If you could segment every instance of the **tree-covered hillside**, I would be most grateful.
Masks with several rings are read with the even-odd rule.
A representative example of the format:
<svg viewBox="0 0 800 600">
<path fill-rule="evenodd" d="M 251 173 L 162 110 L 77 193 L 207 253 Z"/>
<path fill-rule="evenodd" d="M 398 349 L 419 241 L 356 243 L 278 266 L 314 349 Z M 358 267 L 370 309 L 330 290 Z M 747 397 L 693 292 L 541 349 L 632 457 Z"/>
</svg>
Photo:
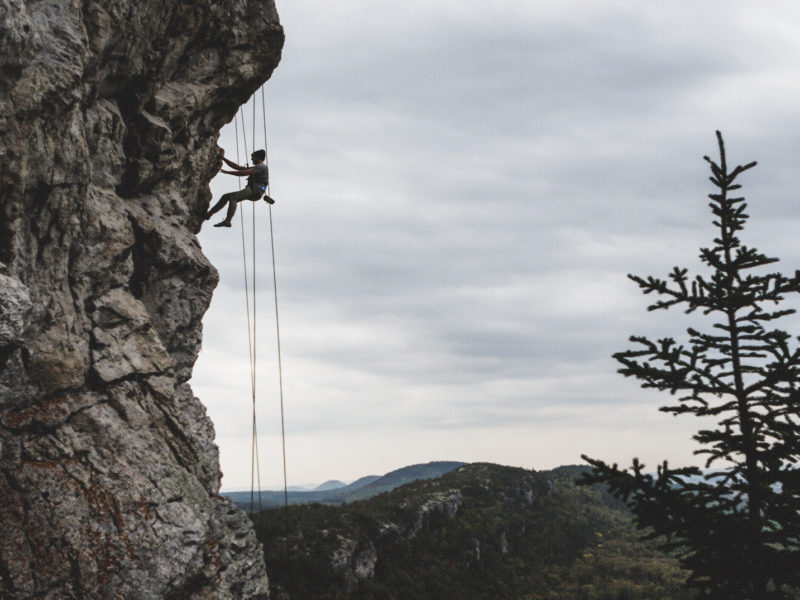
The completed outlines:
<svg viewBox="0 0 800 600">
<path fill-rule="evenodd" d="M 267 566 L 274 597 L 309 600 L 351 598 L 357 600 L 429 599 L 468 600 L 590 600 L 611 599 L 684 600 L 692 597 L 680 587 L 686 576 L 674 560 L 658 552 L 653 546 L 639 541 L 628 512 L 598 489 L 577 488 L 572 484 L 582 467 L 565 467 L 547 473 L 487 464 L 473 464 L 459 468 L 438 479 L 418 481 L 364 501 L 342 506 L 305 505 L 266 511 L 254 517 L 257 532 L 265 548 Z"/>
</svg>

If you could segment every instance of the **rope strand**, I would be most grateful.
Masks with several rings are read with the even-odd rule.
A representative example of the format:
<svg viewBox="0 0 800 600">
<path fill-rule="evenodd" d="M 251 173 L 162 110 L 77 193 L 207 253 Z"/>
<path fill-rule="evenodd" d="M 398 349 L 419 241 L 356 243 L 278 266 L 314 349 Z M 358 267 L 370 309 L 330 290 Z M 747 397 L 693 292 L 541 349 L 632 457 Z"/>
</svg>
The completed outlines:
<svg viewBox="0 0 800 600">
<path fill-rule="evenodd" d="M 263 122 L 264 142 L 265 160 L 265 164 L 269 165 L 268 164 L 267 132 L 266 123 L 265 96 L 264 90 L 264 86 L 262 84 L 261 91 L 261 96 L 262 114 L 264 115 Z M 267 195 L 269 195 L 269 179 L 268 177 L 267 186 Z"/>
<path fill-rule="evenodd" d="M 272 205 L 268 203 L 270 231 L 270 246 L 272 259 L 275 312 L 279 383 L 282 449 L 284 485 L 284 497 L 287 522 L 287 536 L 288 534 L 288 486 L 285 423 L 285 412 L 283 388 L 282 364 L 277 283 L 272 209 Z M 268 150 L 266 116 L 264 84 L 261 88 L 261 99 L 263 124 L 265 163 L 268 159 Z M 268 197 L 271 193 L 269 178 L 266 187 Z M 255 106 L 255 95 L 254 97 L 254 108 Z"/>
<path fill-rule="evenodd" d="M 252 260 L 253 272 L 252 283 L 253 305 L 253 376 L 252 393 L 253 415 L 253 441 L 255 461 L 254 465 L 257 481 L 259 513 L 263 510 L 261 499 L 260 464 L 258 448 L 258 439 L 256 409 L 256 373 L 257 357 L 256 353 L 257 343 L 257 322 L 256 318 L 257 314 L 256 277 L 256 202 L 254 201 L 251 206 L 252 222 Z M 252 147 L 252 151 L 255 152 L 255 109 L 253 112 L 253 136 L 251 137 Z"/>
<path fill-rule="evenodd" d="M 253 271 L 253 319 L 251 328 L 248 271 L 243 210 L 240 212 L 243 267 L 245 293 L 248 339 L 248 351 L 250 366 L 251 391 L 253 407 L 251 452 L 251 485 L 250 508 L 251 515 L 254 507 L 255 467 L 258 462 L 257 434 L 255 405 L 256 393 L 256 320 L 255 305 L 256 301 L 255 292 L 255 249 L 253 249 L 252 267 Z M 236 145 L 237 165 L 240 161 L 237 119 L 235 115 L 234 122 L 236 134 Z M 244 123 L 244 115 L 240 107 L 241 119 Z M 238 186 L 241 190 L 241 180 L 237 178 Z M 244 143 L 245 155 L 247 152 L 246 139 Z M 258 473 L 259 487 L 260 488 L 260 472 Z M 259 488 L 259 509 L 260 507 L 260 490 Z"/>
<path fill-rule="evenodd" d="M 274 244 L 273 222 L 271 204 L 269 208 L 270 226 L 270 236 L 272 256 L 274 297 L 275 303 L 276 327 L 277 350 L 278 356 L 279 386 L 281 421 L 282 449 L 283 459 L 284 491 L 285 507 L 288 512 L 288 487 L 285 432 L 285 415 L 283 389 L 282 366 L 279 318 L 277 286 Z"/>
<path fill-rule="evenodd" d="M 261 496 L 260 463 L 258 445 L 256 388 L 257 344 L 257 288 L 256 281 L 257 267 L 256 244 L 256 215 L 254 202 L 252 209 L 252 256 L 251 260 L 252 278 L 248 279 L 246 239 L 243 210 L 240 211 L 241 234 L 248 335 L 248 351 L 250 363 L 252 411 L 251 478 L 250 513 L 254 514 L 256 483 L 258 491 L 258 501 L 259 513 L 262 509 Z M 282 364 L 275 251 L 274 231 L 271 204 L 269 209 L 270 247 L 272 260 L 279 384 L 284 491 L 284 501 L 286 529 L 288 536 L 288 485 L 285 424 L 285 407 L 283 389 Z M 239 149 L 239 123 L 241 123 L 241 134 L 245 155 L 248 155 L 248 149 L 244 110 L 241 106 L 239 112 L 234 118 L 237 164 L 240 160 Z M 261 94 L 265 155 L 267 151 L 267 137 L 265 96 L 263 84 Z M 253 100 L 253 126 L 251 143 L 255 152 L 256 120 L 256 98 L 254 93 Z M 251 280 L 252 282 L 252 320 L 250 298 Z M 266 191 L 270 195 L 270 184 L 268 179 Z M 268 165 L 267 155 L 264 163 Z"/>
</svg>

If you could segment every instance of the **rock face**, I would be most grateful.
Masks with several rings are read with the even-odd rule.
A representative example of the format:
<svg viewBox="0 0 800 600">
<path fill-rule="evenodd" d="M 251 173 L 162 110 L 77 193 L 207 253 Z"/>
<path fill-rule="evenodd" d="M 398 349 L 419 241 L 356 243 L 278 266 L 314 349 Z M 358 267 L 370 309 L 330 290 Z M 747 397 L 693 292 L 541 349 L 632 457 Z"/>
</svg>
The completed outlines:
<svg viewBox="0 0 800 600">
<path fill-rule="evenodd" d="M 220 475 L 213 428 L 187 383 L 201 343 L 201 321 L 218 278 L 195 238 L 211 196 L 207 183 L 219 167 L 218 131 L 269 76 L 279 61 L 284 35 L 272 0 L 95 0 L 0 0 L 0 595 L 2 599 L 131 598 L 136 599 L 267 598 L 267 579 L 261 550 L 246 515 L 218 496 Z"/>
</svg>

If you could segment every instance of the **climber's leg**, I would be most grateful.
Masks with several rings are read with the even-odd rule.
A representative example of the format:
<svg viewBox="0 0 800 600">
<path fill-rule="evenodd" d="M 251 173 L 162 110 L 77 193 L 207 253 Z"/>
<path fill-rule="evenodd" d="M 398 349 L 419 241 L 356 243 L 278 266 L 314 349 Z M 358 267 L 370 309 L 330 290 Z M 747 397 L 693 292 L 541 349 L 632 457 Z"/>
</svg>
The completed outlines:
<svg viewBox="0 0 800 600">
<path fill-rule="evenodd" d="M 252 189 L 248 186 L 236 192 L 231 192 L 223 195 L 207 214 L 205 219 L 208 219 L 222 208 L 228 202 L 228 209 L 226 219 L 222 222 L 226 225 L 221 226 L 229 226 L 236 210 L 236 206 L 239 201 L 252 198 Z"/>
<path fill-rule="evenodd" d="M 230 224 L 233 217 L 236 211 L 237 203 L 243 200 L 253 200 L 253 190 L 248 186 L 247 186 L 230 198 L 227 213 L 225 220 L 226 223 Z"/>
<path fill-rule="evenodd" d="M 208 220 L 224 206 L 228 201 L 228 194 L 221 196 L 221 197 L 215 205 L 207 212 L 205 216 L 205 220 Z"/>
</svg>

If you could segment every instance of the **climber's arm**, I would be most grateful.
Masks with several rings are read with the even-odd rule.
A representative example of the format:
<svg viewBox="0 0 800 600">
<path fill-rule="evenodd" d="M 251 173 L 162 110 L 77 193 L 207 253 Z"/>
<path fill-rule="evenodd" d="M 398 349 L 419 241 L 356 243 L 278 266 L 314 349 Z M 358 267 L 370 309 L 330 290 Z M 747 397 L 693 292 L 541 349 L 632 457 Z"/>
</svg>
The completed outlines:
<svg viewBox="0 0 800 600">
<path fill-rule="evenodd" d="M 237 164 L 231 161 L 223 156 L 222 159 L 227 165 L 233 169 L 238 171 L 249 170 L 249 167 L 244 167 Z"/>
<path fill-rule="evenodd" d="M 243 170 L 233 171 L 226 170 L 222 170 L 219 172 L 226 174 L 242 177 L 249 176 L 253 174 L 254 170 L 250 168 L 244 167 Z"/>
</svg>

